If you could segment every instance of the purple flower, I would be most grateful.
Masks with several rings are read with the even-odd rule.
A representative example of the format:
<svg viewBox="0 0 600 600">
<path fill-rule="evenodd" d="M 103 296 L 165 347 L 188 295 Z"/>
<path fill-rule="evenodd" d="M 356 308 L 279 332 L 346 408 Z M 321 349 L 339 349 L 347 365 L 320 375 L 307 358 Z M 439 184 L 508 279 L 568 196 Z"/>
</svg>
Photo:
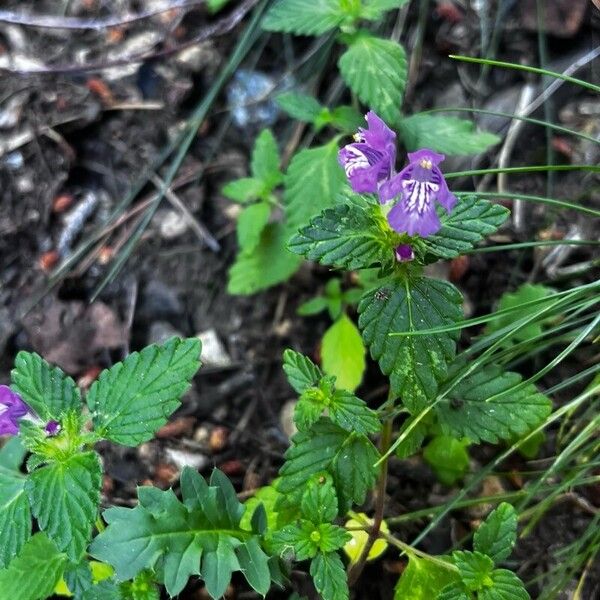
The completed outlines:
<svg viewBox="0 0 600 600">
<path fill-rule="evenodd" d="M 384 203 L 393 198 L 400 197 L 398 201 L 388 214 L 387 218 L 391 227 L 398 232 L 410 235 L 418 234 L 423 237 L 434 234 L 442 227 L 436 212 L 435 201 L 439 202 L 449 213 L 456 203 L 457 199 L 449 190 L 445 180 L 438 166 L 446 157 L 427 149 L 422 149 L 408 155 L 410 162 L 402 171 L 382 185 L 380 189 L 380 198 Z"/>
<path fill-rule="evenodd" d="M 54 436 L 58 434 L 61 428 L 60 423 L 54 420 L 50 420 L 47 424 L 45 428 L 45 432 L 50 436 Z"/>
<path fill-rule="evenodd" d="M 408 244 L 402 244 L 397 246 L 395 250 L 395 257 L 398 262 L 405 262 L 414 260 L 414 253 L 412 247 Z"/>
<path fill-rule="evenodd" d="M 0 435 L 16 435 L 19 431 L 19 420 L 29 413 L 29 408 L 22 400 L 20 396 L 12 391 L 8 386 L 0 385 Z"/>
<path fill-rule="evenodd" d="M 367 129 L 359 128 L 358 133 L 354 135 L 355 143 L 349 144 L 342 148 L 338 155 L 338 161 L 344 169 L 353 190 L 358 193 L 377 193 L 380 184 L 391 176 L 396 161 L 396 148 L 395 144 L 396 134 L 371 110 L 365 117 L 368 125 Z"/>
</svg>

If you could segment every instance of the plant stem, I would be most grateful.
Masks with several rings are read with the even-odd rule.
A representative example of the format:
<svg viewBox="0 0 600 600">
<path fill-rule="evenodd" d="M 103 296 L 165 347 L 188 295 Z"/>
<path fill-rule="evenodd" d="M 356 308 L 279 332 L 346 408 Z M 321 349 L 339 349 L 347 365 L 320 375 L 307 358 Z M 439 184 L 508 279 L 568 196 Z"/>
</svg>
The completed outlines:
<svg viewBox="0 0 600 600">
<path fill-rule="evenodd" d="M 385 505 L 385 492 L 387 484 L 388 464 L 390 458 L 385 458 L 381 466 L 381 470 L 377 485 L 375 492 L 375 512 L 372 526 L 369 532 L 369 536 L 364 548 L 359 558 L 355 563 L 351 564 L 348 570 L 348 583 L 350 587 L 358 580 L 364 568 L 369 553 L 374 543 L 379 536 Z M 393 418 L 391 417 L 383 422 L 382 434 L 380 442 L 380 453 L 385 456 L 391 445 Z"/>
</svg>

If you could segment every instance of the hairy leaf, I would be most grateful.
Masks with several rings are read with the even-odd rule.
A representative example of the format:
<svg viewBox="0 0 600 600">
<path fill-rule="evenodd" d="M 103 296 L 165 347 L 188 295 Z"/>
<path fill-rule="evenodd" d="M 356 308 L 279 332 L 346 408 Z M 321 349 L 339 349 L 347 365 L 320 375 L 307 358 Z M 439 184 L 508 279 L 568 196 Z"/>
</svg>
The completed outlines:
<svg viewBox="0 0 600 600">
<path fill-rule="evenodd" d="M 550 414 L 552 406 L 550 400 L 532 384 L 521 386 L 522 377 L 518 374 L 510 371 L 505 372 L 501 367 L 492 365 L 476 371 L 459 382 L 435 408 L 441 426 L 444 431 L 458 437 L 467 437 L 474 442 L 484 441 L 495 444 L 500 440 L 507 440 L 524 435 L 540 424 Z"/>
<path fill-rule="evenodd" d="M 420 558 L 415 555 L 410 555 L 407 568 L 403 572 L 395 588 L 394 595 L 394 600 L 429 600 L 436 599 L 444 587 L 459 580 L 457 573 L 451 569 L 450 563 L 448 569 L 436 563 Z"/>
<path fill-rule="evenodd" d="M 462 582 L 455 582 L 445 586 L 436 598 L 436 600 L 472 600 L 472 596 L 466 589 Z"/>
<path fill-rule="evenodd" d="M 341 512 L 346 512 L 352 503 L 361 504 L 364 500 L 367 492 L 374 484 L 377 474 L 373 466 L 378 459 L 378 452 L 366 436 L 353 432 L 349 432 L 339 427 L 326 418 L 321 418 L 310 430 L 297 433 L 292 439 L 292 445 L 285 455 L 286 461 L 280 472 L 280 479 L 276 488 L 284 495 L 285 502 L 299 502 L 309 480 L 318 473 L 328 472 L 333 478 L 336 489 Z"/>
<path fill-rule="evenodd" d="M 13 559 L 7 568 L 0 570 L 0 598 L 8 600 L 43 600 L 51 596 L 57 584 L 61 578 L 67 561 L 66 555 L 60 552 L 44 533 L 37 533 L 24 545 L 19 555 Z"/>
<path fill-rule="evenodd" d="M 398 122 L 400 118 L 400 112 L 407 75 L 407 66 L 405 50 L 399 43 L 373 36 L 367 33 L 362 32 L 353 38 L 349 47 L 339 60 L 338 64 L 342 77 L 346 83 L 365 105 L 373 109 L 382 118 L 390 124 Z"/>
<path fill-rule="evenodd" d="M 300 151 L 293 158 L 285 175 L 283 204 L 286 216 L 286 230 L 290 236 L 295 233 L 298 228 L 308 224 L 311 218 L 318 214 L 323 209 L 334 205 L 338 196 L 346 182 L 345 174 L 337 161 L 338 147 L 335 139 L 325 145 Z"/>
<path fill-rule="evenodd" d="M 487 132 L 477 131 L 472 121 L 460 119 L 455 117 L 418 113 L 409 117 L 403 118 L 399 123 L 401 137 L 408 151 L 413 151 L 424 147 L 450 155 L 466 155 L 477 154 L 500 142 L 498 135 Z"/>
<path fill-rule="evenodd" d="M 289 115 L 295 119 L 305 122 L 312 123 L 320 116 L 324 108 L 313 96 L 297 92 L 286 92 L 279 95 L 275 98 L 276 103 Z"/>
<path fill-rule="evenodd" d="M 183 589 L 190 576 L 198 574 L 205 582 L 208 593 L 214 598 L 221 598 L 230 582 L 232 573 L 241 569 L 249 582 L 261 595 L 265 595 L 270 585 L 268 558 L 257 543 L 256 535 L 240 528 L 240 521 L 244 513 L 244 507 L 237 499 L 233 486 L 221 472 L 214 470 L 209 484 L 194 470 L 185 467 L 181 479 L 183 502 L 179 501 L 172 490 L 164 491 L 153 488 L 139 488 L 139 505 L 132 509 L 118 507 L 109 509 L 103 513 L 108 526 L 93 542 L 90 548 L 91 555 L 114 566 L 118 580 L 130 579 L 145 569 L 155 569 L 164 574 L 164 583 L 170 595 L 175 596 Z"/>
<path fill-rule="evenodd" d="M 484 554 L 478 552 L 462 551 L 454 551 L 452 555 L 454 563 L 458 568 L 461 579 L 470 591 L 477 591 L 489 586 L 491 582 L 490 576 L 493 569 L 493 560 Z"/>
<path fill-rule="evenodd" d="M 383 17 L 386 12 L 404 6 L 409 0 L 363 0 L 362 2 L 361 17 L 370 20 L 377 20 Z"/>
<path fill-rule="evenodd" d="M 251 204 L 242 209 L 237 222 L 237 237 L 240 250 L 244 252 L 252 252 L 258 245 L 261 239 L 261 235 L 269 220 L 271 211 L 270 205 L 265 202 L 260 202 Z"/>
<path fill-rule="evenodd" d="M 283 225 L 274 223 L 266 226 L 262 232 L 260 243 L 250 252 L 241 252 L 237 257 L 229 272 L 228 293 L 235 295 L 251 295 L 287 280 L 296 272 L 301 262 L 299 258 L 287 250 L 286 245 L 289 238 L 289 232 Z"/>
<path fill-rule="evenodd" d="M 293 33 L 303 35 L 320 35 L 340 25 L 346 16 L 340 7 L 340 0 L 312 0 L 308 2 L 304 0 L 276 0 L 264 18 L 262 26 L 265 30 Z"/>
<path fill-rule="evenodd" d="M 343 563 L 338 553 L 332 552 L 325 554 L 319 554 L 311 561 L 310 572 L 315 586 L 323 600 L 348 600 L 349 596 L 348 584 Z"/>
<path fill-rule="evenodd" d="M 307 258 L 324 264 L 349 270 L 362 269 L 377 265 L 389 268 L 394 262 L 394 249 L 397 244 L 397 237 L 390 229 L 382 215 L 379 206 L 371 205 L 363 207 L 357 205 L 340 204 L 327 210 L 311 220 L 310 224 L 299 231 L 291 240 L 289 246 L 290 250 Z"/>
<path fill-rule="evenodd" d="M 25 403 L 32 408 L 41 419 L 48 421 L 52 419 L 59 420 L 67 411 L 81 411 L 81 397 L 80 392 L 72 378 L 68 377 L 59 367 L 52 367 L 37 354 L 22 351 L 17 354 L 15 361 L 15 367 L 11 373 L 12 387 L 22 398 Z"/>
<path fill-rule="evenodd" d="M 174 338 L 161 345 L 151 345 L 138 352 L 131 353 L 125 360 L 102 372 L 96 382 L 91 386 L 87 400 L 97 432 L 108 440 L 128 446 L 136 446 L 152 438 L 155 432 L 166 423 L 169 417 L 180 405 L 180 398 L 190 386 L 192 378 L 200 366 L 200 356 L 201 344 L 198 338 L 183 339 Z"/>
<path fill-rule="evenodd" d="M 286 349 L 283 355 L 283 369 L 292 388 L 300 394 L 310 388 L 315 387 L 323 376 L 321 370 L 307 357 L 300 353 L 290 349 Z"/>
<path fill-rule="evenodd" d="M 447 365 L 455 356 L 457 333 L 453 332 L 428 335 L 407 335 L 391 336 L 390 333 L 409 333 L 450 325 L 462 319 L 461 296 L 457 289 L 448 282 L 415 276 L 391 280 L 379 288 L 368 291 L 359 302 L 359 323 L 365 343 L 370 347 L 371 356 L 378 361 L 383 374 L 389 375 L 393 393 L 399 397 L 411 413 L 416 413 L 429 404 L 436 394 L 439 382 L 445 379 L 447 372 Z"/>
<path fill-rule="evenodd" d="M 507 558 L 511 553 L 516 542 L 517 532 L 517 515 L 513 506 L 507 503 L 502 503 L 493 511 L 492 511 L 474 534 L 474 550 L 487 555 L 497 564 Z"/>
<path fill-rule="evenodd" d="M 29 503 L 24 487 L 26 480 L 24 476 L 15 471 L 0 467 L 0 567 L 5 567 L 20 551 L 31 535 L 31 517 Z"/>
<path fill-rule="evenodd" d="M 277 143 L 271 131 L 266 129 L 260 133 L 255 142 L 252 154 L 251 165 L 252 175 L 263 182 L 266 188 L 270 190 L 280 183 L 283 177 L 279 167 L 280 159 Z"/>
<path fill-rule="evenodd" d="M 360 333 L 356 326 L 346 314 L 342 314 L 340 318 L 325 332 L 322 342 L 321 351 L 323 370 L 328 374 L 336 377 L 336 386 L 353 392 L 361 383 L 366 366 L 365 356 L 366 352 Z"/>
<path fill-rule="evenodd" d="M 336 493 L 331 478 L 323 478 L 324 482 L 318 481 L 311 481 L 302 496 L 301 509 L 304 518 L 318 524 L 331 522 L 337 517 L 338 511 L 338 505 Z"/>
<path fill-rule="evenodd" d="M 252 177 L 248 177 L 235 180 L 228 183 L 221 189 L 224 196 L 236 202 L 243 203 L 258 199 L 263 195 L 265 188 L 264 183 L 259 179 Z"/>
<path fill-rule="evenodd" d="M 486 237 L 494 233 L 508 218 L 510 212 L 504 206 L 480 199 L 475 196 L 470 196 L 461 199 L 450 214 L 440 208 L 439 214 L 442 227 L 439 232 L 424 239 L 424 245 L 431 254 L 446 259 L 453 258 L 473 248 Z"/>
<path fill-rule="evenodd" d="M 51 463 L 31 473 L 27 481 L 26 486 L 33 514 L 37 520 L 40 527 L 57 546 L 61 550 L 66 552 L 72 562 L 78 562 L 86 548 L 91 536 L 93 525 L 97 516 L 102 476 L 102 469 L 99 457 L 96 452 L 87 452 L 74 455 L 63 461 Z"/>
<path fill-rule="evenodd" d="M 480 591 L 478 595 L 478 600 L 530 600 L 530 596 L 526 590 L 521 580 L 511 571 L 504 569 L 495 569 L 491 575 L 492 585 Z"/>
</svg>

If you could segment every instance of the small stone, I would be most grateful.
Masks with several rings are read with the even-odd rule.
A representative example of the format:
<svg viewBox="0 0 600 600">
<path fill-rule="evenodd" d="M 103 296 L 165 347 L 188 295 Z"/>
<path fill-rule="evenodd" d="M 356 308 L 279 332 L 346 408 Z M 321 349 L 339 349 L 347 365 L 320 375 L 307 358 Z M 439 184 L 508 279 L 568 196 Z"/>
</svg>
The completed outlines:
<svg viewBox="0 0 600 600">
<path fill-rule="evenodd" d="M 158 484 L 165 487 L 170 485 L 176 481 L 179 475 L 178 469 L 174 466 L 169 464 L 162 463 L 157 465 L 154 474 L 155 479 Z"/>
<path fill-rule="evenodd" d="M 202 348 L 201 359 L 203 364 L 208 367 L 212 367 L 225 368 L 231 366 L 232 361 L 225 348 L 214 329 L 209 329 L 197 335 L 202 344 Z"/>
<path fill-rule="evenodd" d="M 156 434 L 156 438 L 173 438 L 180 437 L 184 435 L 190 435 L 196 420 L 194 417 L 180 417 L 168 423 L 159 429 Z"/>
<path fill-rule="evenodd" d="M 220 426 L 216 427 L 211 431 L 209 439 L 209 445 L 210 449 L 213 453 L 217 453 L 223 450 L 227 445 L 229 434 L 229 430 L 224 427 Z"/>
<path fill-rule="evenodd" d="M 171 240 L 178 238 L 186 232 L 188 228 L 188 222 L 183 214 L 177 211 L 169 209 L 165 209 L 157 212 L 153 220 L 155 224 L 157 224 L 160 236 L 164 239 Z"/>
</svg>

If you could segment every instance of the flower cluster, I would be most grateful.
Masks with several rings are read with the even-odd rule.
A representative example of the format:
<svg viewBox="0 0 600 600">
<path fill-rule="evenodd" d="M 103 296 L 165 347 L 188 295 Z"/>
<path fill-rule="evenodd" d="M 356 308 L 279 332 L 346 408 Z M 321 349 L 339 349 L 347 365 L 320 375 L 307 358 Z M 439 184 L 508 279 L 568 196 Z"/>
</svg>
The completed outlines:
<svg viewBox="0 0 600 600">
<path fill-rule="evenodd" d="M 0 385 L 0 436 L 5 435 L 18 435 L 19 431 L 19 424 L 22 419 L 26 419 L 43 424 L 17 393 L 13 392 L 7 385 Z M 60 429 L 60 424 L 56 421 L 52 420 L 45 424 L 44 429 L 47 435 L 53 436 L 59 433 Z"/>
<path fill-rule="evenodd" d="M 353 190 L 358 193 L 378 193 L 380 202 L 384 204 L 390 201 L 395 201 L 387 216 L 390 226 L 399 233 L 405 233 L 411 236 L 417 234 L 424 237 L 434 234 L 442 227 L 434 206 L 436 201 L 449 213 L 456 204 L 456 197 L 450 192 L 438 165 L 444 160 L 445 156 L 428 149 L 422 149 L 408 154 L 409 164 L 397 174 L 394 171 L 396 157 L 395 134 L 373 111 L 366 114 L 367 129 L 360 128 L 355 137 L 355 142 L 347 145 L 339 151 L 339 161 L 344 169 Z M 411 260 L 399 256 L 399 260 Z"/>
</svg>

